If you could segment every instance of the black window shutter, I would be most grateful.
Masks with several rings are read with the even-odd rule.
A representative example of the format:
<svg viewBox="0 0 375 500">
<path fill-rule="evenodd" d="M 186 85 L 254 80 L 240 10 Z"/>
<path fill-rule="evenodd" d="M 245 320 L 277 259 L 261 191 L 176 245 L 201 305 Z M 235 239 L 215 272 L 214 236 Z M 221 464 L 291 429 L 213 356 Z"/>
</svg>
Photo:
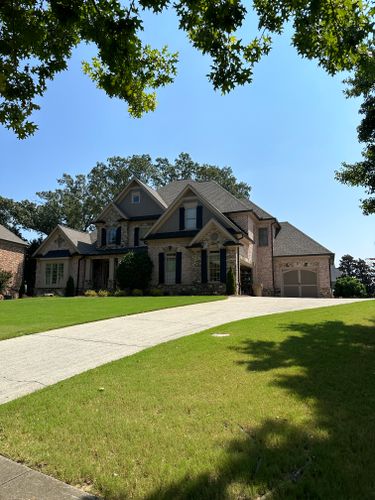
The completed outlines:
<svg viewBox="0 0 375 500">
<path fill-rule="evenodd" d="M 119 226 L 118 228 L 117 226 L 116 233 L 116 245 L 121 245 L 121 226 Z"/>
<path fill-rule="evenodd" d="M 179 212 L 179 230 L 184 230 L 185 228 L 185 209 L 184 207 L 180 207 Z"/>
<path fill-rule="evenodd" d="M 159 253 L 159 284 L 163 284 L 164 282 L 164 253 Z"/>
<path fill-rule="evenodd" d="M 182 267 L 182 252 L 176 252 L 176 284 L 180 284 L 181 283 Z"/>
<path fill-rule="evenodd" d="M 198 205 L 197 208 L 196 217 L 197 225 L 197 229 L 201 229 L 203 224 L 203 217 L 202 219 L 203 211 L 203 207 L 200 205 Z"/>
<path fill-rule="evenodd" d="M 101 244 L 102 246 L 106 246 L 106 230 L 107 229 L 103 228 L 101 230 Z"/>
<path fill-rule="evenodd" d="M 139 227 L 135 227 L 137 228 L 134 228 L 134 246 L 137 247 L 139 246 Z"/>
<path fill-rule="evenodd" d="M 207 250 L 201 250 L 201 282 L 203 283 L 207 283 L 208 279 L 207 272 Z"/>
<path fill-rule="evenodd" d="M 220 249 L 220 280 L 223 284 L 224 283 L 226 282 L 227 266 L 227 253 L 226 248 L 222 248 L 224 249 Z"/>
</svg>

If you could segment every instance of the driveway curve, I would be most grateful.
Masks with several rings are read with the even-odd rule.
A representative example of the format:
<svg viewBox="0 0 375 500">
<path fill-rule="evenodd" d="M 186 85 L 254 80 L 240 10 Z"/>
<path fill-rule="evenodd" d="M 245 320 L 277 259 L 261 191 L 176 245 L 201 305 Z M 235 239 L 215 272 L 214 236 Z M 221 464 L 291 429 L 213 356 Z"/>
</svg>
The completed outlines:
<svg viewBox="0 0 375 500">
<path fill-rule="evenodd" d="M 225 300 L 192 305 L 138 314 L 67 327 L 6 340 L 0 342 L 0 404 L 7 402 L 111 361 L 128 356 L 152 346 L 229 322 L 247 318 L 282 312 L 329 306 L 353 302 L 356 299 L 306 299 L 255 297 L 231 297 Z"/>
</svg>

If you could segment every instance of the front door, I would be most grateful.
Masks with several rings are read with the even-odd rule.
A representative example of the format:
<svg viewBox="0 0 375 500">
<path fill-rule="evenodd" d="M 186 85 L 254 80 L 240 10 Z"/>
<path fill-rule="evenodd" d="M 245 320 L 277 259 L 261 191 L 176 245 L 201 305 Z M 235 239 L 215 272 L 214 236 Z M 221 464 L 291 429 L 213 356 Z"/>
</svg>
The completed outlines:
<svg viewBox="0 0 375 500">
<path fill-rule="evenodd" d="M 108 289 L 109 269 L 109 259 L 94 259 L 93 262 L 93 286 L 95 290 L 104 289 Z"/>
<path fill-rule="evenodd" d="M 241 267 L 240 272 L 241 290 L 241 294 L 244 295 L 252 295 L 252 269 L 250 268 L 245 267 Z"/>
</svg>

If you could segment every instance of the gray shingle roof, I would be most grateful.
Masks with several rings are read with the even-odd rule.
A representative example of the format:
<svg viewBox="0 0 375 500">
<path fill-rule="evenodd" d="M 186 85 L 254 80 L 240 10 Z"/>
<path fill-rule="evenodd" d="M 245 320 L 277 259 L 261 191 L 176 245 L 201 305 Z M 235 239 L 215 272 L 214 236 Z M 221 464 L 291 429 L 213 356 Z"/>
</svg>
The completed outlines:
<svg viewBox="0 0 375 500">
<path fill-rule="evenodd" d="M 180 181 L 175 181 L 158 189 L 159 195 L 164 199 L 166 204 L 169 206 L 180 193 L 188 184 L 192 185 L 201 196 L 206 199 L 220 211 L 224 213 L 236 212 L 240 211 L 253 210 L 259 218 L 268 218 L 273 217 L 248 199 L 238 199 L 215 181 L 200 182 L 189 180 L 182 180 Z"/>
<path fill-rule="evenodd" d="M 78 250 L 78 252 L 84 254 L 91 251 L 95 246 L 96 237 L 94 241 L 93 238 L 92 233 L 82 232 L 60 224 L 59 227 L 66 236 L 73 244 Z"/>
<path fill-rule="evenodd" d="M 27 242 L 22 239 L 15 234 L 11 231 L 2 225 L 0 225 L 0 240 L 3 240 L 22 245 L 27 245 Z"/>
<path fill-rule="evenodd" d="M 280 224 L 281 228 L 274 241 L 274 257 L 280 256 L 307 255 L 328 255 L 333 253 L 288 222 L 281 222 Z"/>
</svg>

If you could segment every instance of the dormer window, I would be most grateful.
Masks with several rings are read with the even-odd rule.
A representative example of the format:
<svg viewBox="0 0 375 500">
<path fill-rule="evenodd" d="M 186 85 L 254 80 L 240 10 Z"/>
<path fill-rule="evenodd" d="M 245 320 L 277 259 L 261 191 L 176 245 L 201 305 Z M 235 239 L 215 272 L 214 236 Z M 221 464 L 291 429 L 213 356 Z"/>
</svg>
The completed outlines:
<svg viewBox="0 0 375 500">
<path fill-rule="evenodd" d="M 112 227 L 108 229 L 107 234 L 107 244 L 109 245 L 116 244 L 116 228 Z"/>
<path fill-rule="evenodd" d="M 140 202 L 140 191 L 132 191 L 131 196 L 131 200 L 132 204 L 139 204 Z"/>
<path fill-rule="evenodd" d="M 185 207 L 185 229 L 190 230 L 192 230 L 197 228 L 197 208 L 196 206 L 194 207 Z"/>
</svg>

